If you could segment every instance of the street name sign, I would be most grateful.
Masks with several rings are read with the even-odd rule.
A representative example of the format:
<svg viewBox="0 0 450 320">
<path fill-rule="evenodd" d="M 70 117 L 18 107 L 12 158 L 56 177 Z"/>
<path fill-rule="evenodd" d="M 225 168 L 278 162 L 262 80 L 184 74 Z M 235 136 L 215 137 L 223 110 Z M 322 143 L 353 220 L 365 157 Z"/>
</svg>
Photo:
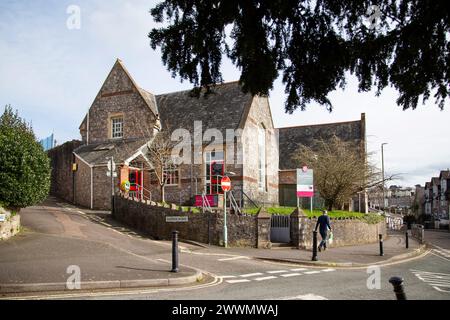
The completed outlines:
<svg viewBox="0 0 450 320">
<path fill-rule="evenodd" d="M 188 218 L 188 216 L 167 216 L 166 219 L 166 223 L 184 223 L 189 221 Z"/>
<path fill-rule="evenodd" d="M 304 169 L 297 169 L 297 197 L 301 197 L 310 198 L 314 197 L 314 187 L 313 170 L 306 167 L 302 168 Z"/>
</svg>

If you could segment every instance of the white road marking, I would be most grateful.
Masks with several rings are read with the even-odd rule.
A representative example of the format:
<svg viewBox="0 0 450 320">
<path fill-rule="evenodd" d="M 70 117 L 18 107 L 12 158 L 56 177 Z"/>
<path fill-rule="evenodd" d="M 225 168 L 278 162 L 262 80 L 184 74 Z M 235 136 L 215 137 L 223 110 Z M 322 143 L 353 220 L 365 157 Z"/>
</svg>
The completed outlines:
<svg viewBox="0 0 450 320">
<path fill-rule="evenodd" d="M 235 256 L 237 257 L 227 258 L 219 259 L 217 260 L 222 262 L 226 261 L 230 261 L 244 259 L 249 259 L 249 257 L 243 256 Z"/>
<path fill-rule="evenodd" d="M 238 280 L 226 280 L 226 282 L 231 284 L 240 283 L 250 282 L 252 280 L 245 279 L 242 279 Z"/>
<path fill-rule="evenodd" d="M 276 299 L 278 300 L 328 300 L 328 299 L 322 296 L 317 295 L 313 294 L 307 294 L 305 295 L 301 295 L 289 297 L 284 297 Z"/>
<path fill-rule="evenodd" d="M 309 272 L 304 272 L 304 274 L 309 275 L 315 274 L 319 274 L 321 272 L 319 271 L 307 271 Z"/>
<path fill-rule="evenodd" d="M 245 278 L 249 277 L 260 276 L 264 274 L 262 273 L 251 273 L 253 274 L 248 274 L 240 275 L 240 277 Z"/>
<path fill-rule="evenodd" d="M 309 269 L 303 268 L 298 268 L 296 269 L 291 269 L 289 270 L 295 272 L 300 271 L 305 271 Z"/>
<path fill-rule="evenodd" d="M 436 273 L 426 271 L 414 270 L 409 270 L 420 280 L 429 285 L 436 290 L 440 292 L 450 293 L 450 291 L 443 289 L 439 289 L 442 288 L 450 288 L 450 274 Z"/>
<path fill-rule="evenodd" d="M 275 274 L 286 273 L 289 271 L 283 270 L 278 270 L 274 271 L 269 271 L 266 273 L 271 274 Z"/>
<path fill-rule="evenodd" d="M 321 270 L 321 272 L 333 272 L 337 270 L 333 269 L 330 268 L 328 269 Z"/>
<path fill-rule="evenodd" d="M 276 279 L 278 278 L 274 276 L 270 276 L 268 277 L 263 277 L 254 279 L 254 280 L 259 282 L 260 281 L 264 281 L 269 280 Z"/>
<path fill-rule="evenodd" d="M 285 274 L 281 275 L 281 277 L 290 278 L 288 277 L 300 276 L 303 274 L 299 273 L 292 273 L 290 274 Z"/>
</svg>

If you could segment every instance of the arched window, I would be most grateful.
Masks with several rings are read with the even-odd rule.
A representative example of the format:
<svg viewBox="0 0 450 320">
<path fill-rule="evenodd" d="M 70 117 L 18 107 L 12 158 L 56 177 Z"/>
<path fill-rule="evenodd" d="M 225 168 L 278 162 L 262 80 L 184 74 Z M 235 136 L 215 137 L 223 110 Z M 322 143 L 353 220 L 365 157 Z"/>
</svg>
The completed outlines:
<svg viewBox="0 0 450 320">
<path fill-rule="evenodd" d="M 258 185 L 260 190 L 262 191 L 266 191 L 266 130 L 262 124 L 258 129 Z"/>
</svg>

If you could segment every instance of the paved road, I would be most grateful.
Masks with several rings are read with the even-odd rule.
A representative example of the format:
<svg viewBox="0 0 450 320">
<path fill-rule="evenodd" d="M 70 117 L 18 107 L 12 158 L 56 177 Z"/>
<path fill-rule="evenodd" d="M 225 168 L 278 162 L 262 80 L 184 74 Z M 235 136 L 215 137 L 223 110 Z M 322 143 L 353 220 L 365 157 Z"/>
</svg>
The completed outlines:
<svg viewBox="0 0 450 320">
<path fill-rule="evenodd" d="M 205 249 L 183 243 L 183 249 L 180 258 L 182 264 L 200 269 L 210 273 L 213 278 L 209 283 L 201 283 L 194 287 L 174 288 L 155 288 L 146 290 L 99 292 L 90 293 L 74 292 L 69 295 L 55 296 L 44 295 L 36 298 L 93 299 L 127 299 L 172 300 L 184 299 L 191 300 L 278 299 L 358 299 L 369 300 L 386 299 L 391 300 L 395 298 L 388 280 L 393 275 L 404 277 L 406 292 L 409 299 L 429 299 L 450 300 L 450 259 L 434 250 L 424 257 L 397 264 L 380 267 L 380 289 L 368 289 L 367 285 L 370 274 L 367 269 L 344 269 L 301 267 L 297 265 L 281 264 L 251 259 L 245 255 L 226 254 L 223 250 Z M 23 220 L 26 227 L 47 234 L 69 233 L 74 235 L 70 241 L 77 242 L 94 240 L 111 244 L 118 248 L 149 260 L 162 262 L 170 260 L 170 245 L 166 242 L 146 240 L 139 235 L 111 222 L 107 214 L 89 213 L 83 215 L 74 208 L 61 208 L 62 204 L 57 204 L 58 210 L 63 215 L 51 216 L 46 212 L 23 214 Z M 432 237 L 437 244 L 445 245 L 441 248 L 448 251 L 447 241 L 449 234 L 441 233 Z M 77 228 L 81 220 L 74 219 L 73 215 L 80 215 L 84 226 Z M 67 216 L 71 217 L 72 223 L 67 220 Z M 371 281 L 373 286 L 377 281 Z"/>
</svg>

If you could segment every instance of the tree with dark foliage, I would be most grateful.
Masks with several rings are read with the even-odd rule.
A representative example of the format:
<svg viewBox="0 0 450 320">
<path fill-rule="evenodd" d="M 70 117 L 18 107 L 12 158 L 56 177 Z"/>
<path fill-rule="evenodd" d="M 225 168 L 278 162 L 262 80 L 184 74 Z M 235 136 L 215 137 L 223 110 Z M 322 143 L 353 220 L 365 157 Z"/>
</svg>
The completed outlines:
<svg viewBox="0 0 450 320">
<path fill-rule="evenodd" d="M 267 95 L 281 72 L 287 95 L 286 111 L 292 113 L 298 108 L 305 109 L 308 103 L 314 100 L 332 111 L 332 105 L 328 97 L 329 93 L 346 85 L 346 71 L 357 76 L 360 91 L 370 91 L 375 85 L 378 96 L 385 87 L 392 86 L 400 93 L 396 103 L 404 109 L 417 108 L 420 98 L 424 102 L 433 95 L 439 107 L 443 108 L 448 97 L 450 80 L 449 31 L 450 20 L 448 6 L 444 0 L 386 0 L 344 1 L 258 0 L 165 0 L 150 11 L 157 23 L 165 23 L 165 27 L 153 29 L 149 35 L 152 47 L 161 49 L 163 62 L 172 74 L 190 82 L 197 88 L 204 87 L 208 89 L 223 81 L 220 69 L 223 57 L 228 56 L 242 72 L 240 80 L 245 92 Z"/>
</svg>

